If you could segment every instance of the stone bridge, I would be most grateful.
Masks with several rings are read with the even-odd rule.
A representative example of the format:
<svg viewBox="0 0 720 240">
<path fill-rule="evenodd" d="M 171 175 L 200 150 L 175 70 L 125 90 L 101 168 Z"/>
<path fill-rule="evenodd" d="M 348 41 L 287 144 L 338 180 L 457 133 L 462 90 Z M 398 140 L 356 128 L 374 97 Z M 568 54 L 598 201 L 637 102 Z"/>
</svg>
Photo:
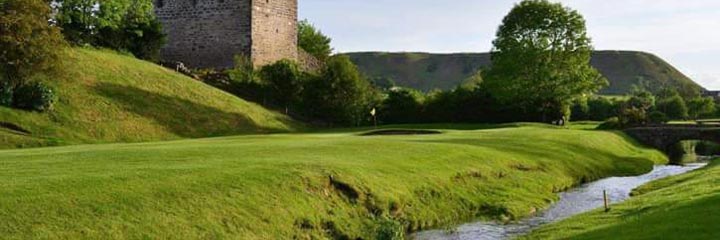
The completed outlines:
<svg viewBox="0 0 720 240">
<path fill-rule="evenodd" d="M 626 129 L 624 132 L 635 139 L 640 143 L 656 148 L 665 152 L 666 153 L 671 153 L 671 149 L 673 145 L 681 141 L 688 140 L 700 140 L 720 143 L 720 125 L 700 125 L 689 124 L 685 125 L 653 125 Z"/>
</svg>

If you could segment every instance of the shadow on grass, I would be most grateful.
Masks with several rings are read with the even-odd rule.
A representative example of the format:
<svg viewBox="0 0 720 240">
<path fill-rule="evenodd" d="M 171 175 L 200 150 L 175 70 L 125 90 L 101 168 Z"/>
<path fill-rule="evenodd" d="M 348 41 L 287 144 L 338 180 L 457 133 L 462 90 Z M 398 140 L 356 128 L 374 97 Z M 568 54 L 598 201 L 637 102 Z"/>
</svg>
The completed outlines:
<svg viewBox="0 0 720 240">
<path fill-rule="evenodd" d="M 167 96 L 133 87 L 106 83 L 100 83 L 95 88 L 99 94 L 121 104 L 124 109 L 156 122 L 178 136 L 190 138 L 221 136 L 240 134 L 286 132 L 286 129 L 268 128 L 257 123 L 248 116 L 238 113 L 227 112 L 219 109 L 176 97 Z M 287 124 L 287 120 L 277 119 L 279 121 Z"/>
</svg>

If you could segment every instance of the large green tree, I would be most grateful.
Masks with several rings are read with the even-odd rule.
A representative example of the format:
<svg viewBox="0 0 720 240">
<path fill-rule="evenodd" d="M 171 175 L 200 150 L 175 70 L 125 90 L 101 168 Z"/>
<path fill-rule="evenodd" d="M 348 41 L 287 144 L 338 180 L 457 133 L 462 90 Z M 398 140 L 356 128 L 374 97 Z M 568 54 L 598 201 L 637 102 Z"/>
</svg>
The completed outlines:
<svg viewBox="0 0 720 240">
<path fill-rule="evenodd" d="M 485 85 L 501 102 L 516 104 L 528 113 L 535 114 L 543 121 L 558 119 L 567 115 L 570 104 L 576 99 L 596 92 L 608 82 L 590 64 L 592 48 L 591 39 L 587 36 L 585 20 L 578 12 L 565 7 L 558 3 L 554 3 L 544 0 L 525 0 L 516 5 L 504 19 L 498 30 L 492 51 L 492 66 L 485 77 Z"/>
<path fill-rule="evenodd" d="M 311 117 L 334 125 L 357 126 L 362 124 L 363 120 L 368 119 L 370 110 L 374 107 L 378 105 L 379 99 L 377 92 L 366 79 L 362 77 L 357 68 L 350 60 L 347 56 L 339 55 L 330 57 L 321 72 L 319 76 L 313 79 L 306 84 L 303 92 L 305 107 Z"/>
<path fill-rule="evenodd" d="M 0 4 L 0 72 L 4 76 L 0 76 L 1 83 L 14 87 L 21 84 L 34 74 L 51 72 L 58 66 L 60 52 L 64 43 L 58 28 L 51 25 L 49 21 L 51 17 L 51 9 L 45 0 L 2 0 Z"/>
<path fill-rule="evenodd" d="M 330 44 L 332 39 L 325 35 L 323 33 L 307 20 L 303 20 L 298 23 L 298 46 L 305 51 L 319 60 L 324 61 L 331 55 L 333 50 Z"/>
<path fill-rule="evenodd" d="M 701 117 L 710 115 L 716 112 L 716 105 L 714 99 L 711 97 L 697 97 L 692 99 L 687 103 L 689 116 L 694 119 L 697 119 Z"/>
</svg>

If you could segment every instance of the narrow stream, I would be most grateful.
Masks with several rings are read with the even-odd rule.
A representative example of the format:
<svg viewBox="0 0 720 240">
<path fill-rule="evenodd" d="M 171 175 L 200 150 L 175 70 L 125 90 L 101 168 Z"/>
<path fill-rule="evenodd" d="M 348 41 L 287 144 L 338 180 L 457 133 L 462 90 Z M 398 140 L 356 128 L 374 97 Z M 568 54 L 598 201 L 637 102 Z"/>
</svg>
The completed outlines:
<svg viewBox="0 0 720 240">
<path fill-rule="evenodd" d="M 511 224 L 506 224 L 491 222 L 481 222 L 471 223 L 460 226 L 453 231 L 441 230 L 426 231 L 415 234 L 414 238 L 421 240 L 429 239 L 436 240 L 448 239 L 457 240 L 488 240 L 509 239 L 526 234 L 539 226 L 557 221 L 598 208 L 603 207 L 603 190 L 607 190 L 610 202 L 614 204 L 628 200 L 631 190 L 651 181 L 685 173 L 706 166 L 706 163 L 695 163 L 682 166 L 656 166 L 653 171 L 645 175 L 630 177 L 612 177 L 586 184 L 559 194 L 560 200 L 540 215 Z"/>
</svg>

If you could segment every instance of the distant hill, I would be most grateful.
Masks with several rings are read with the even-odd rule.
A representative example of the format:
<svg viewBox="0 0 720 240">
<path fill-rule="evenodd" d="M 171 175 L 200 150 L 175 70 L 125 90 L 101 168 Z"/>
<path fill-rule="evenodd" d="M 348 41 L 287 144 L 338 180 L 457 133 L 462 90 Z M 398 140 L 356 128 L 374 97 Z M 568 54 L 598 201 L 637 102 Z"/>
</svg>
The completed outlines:
<svg viewBox="0 0 720 240">
<path fill-rule="evenodd" d="M 363 73 L 370 77 L 391 77 L 399 86 L 410 87 L 425 91 L 436 89 L 451 89 L 458 85 L 478 70 L 490 66 L 491 62 L 489 53 L 469 53 L 447 54 L 412 53 L 359 52 L 347 54 Z M 593 54 L 592 65 L 600 71 L 610 82 L 610 86 L 602 90 L 600 94 L 613 95 L 619 95 L 628 93 L 634 85 L 642 85 L 651 90 L 655 90 L 665 87 L 677 87 L 684 95 L 704 90 L 703 88 L 662 59 L 650 53 L 626 51 L 598 51 Z"/>
<path fill-rule="evenodd" d="M 86 143 L 111 142 L 134 142 L 258 133 L 291 131 L 299 125 L 289 118 L 190 78 L 154 64 L 108 51 L 81 49 L 68 50 L 65 75 L 47 82 L 56 88 L 59 100 L 53 111 L 48 113 L 36 113 L 0 107 L 0 148 L 7 148 Z"/>
</svg>

